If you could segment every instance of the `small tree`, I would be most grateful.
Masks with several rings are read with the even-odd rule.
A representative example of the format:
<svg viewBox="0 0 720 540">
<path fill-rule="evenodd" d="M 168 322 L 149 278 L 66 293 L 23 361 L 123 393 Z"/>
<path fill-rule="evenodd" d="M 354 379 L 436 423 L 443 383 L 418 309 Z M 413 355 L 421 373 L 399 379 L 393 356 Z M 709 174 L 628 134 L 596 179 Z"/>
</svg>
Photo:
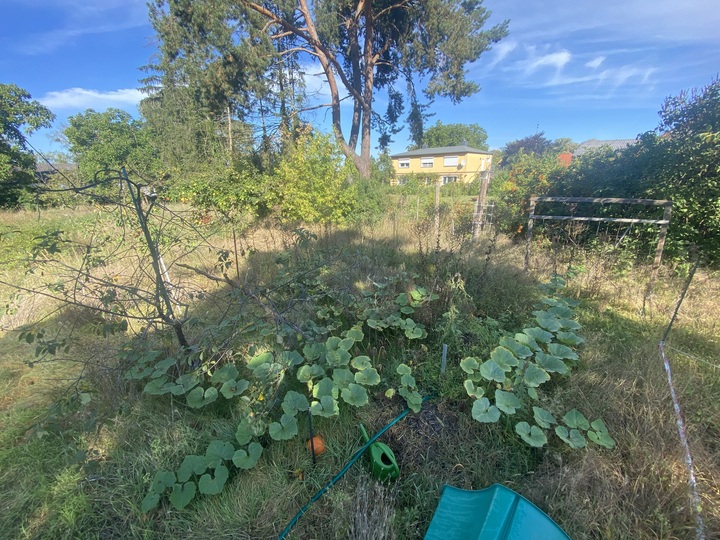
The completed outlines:
<svg viewBox="0 0 720 540">
<path fill-rule="evenodd" d="M 381 142 L 386 143 L 405 107 L 405 95 L 409 95 L 410 123 L 423 122 L 422 106 L 416 96 L 415 83 L 419 78 L 427 81 L 424 91 L 429 100 L 440 95 L 456 102 L 477 92 L 480 86 L 466 78 L 466 65 L 477 60 L 483 52 L 507 35 L 507 22 L 484 30 L 490 14 L 480 0 L 453 1 L 445 0 L 406 1 L 334 0 L 279 2 L 256 2 L 248 0 L 199 0 L 192 3 L 154 0 L 151 4 L 151 18 L 162 42 L 163 70 L 180 72 L 179 79 L 199 88 L 216 88 L 229 99 L 237 97 L 252 81 L 261 80 L 272 64 L 285 63 L 291 56 L 318 62 L 329 91 L 334 136 L 343 154 L 353 162 L 363 179 L 371 175 L 371 129 L 375 123 L 385 132 Z M 346 95 L 351 99 L 352 110 L 349 133 L 343 126 L 341 104 Z M 384 118 L 375 109 L 376 91 L 386 91 L 389 105 Z M 272 43 L 289 37 L 293 40 L 290 47 L 276 51 Z M 405 94 L 396 86 L 400 81 L 409 87 Z M 197 80 L 209 81 L 204 85 L 196 85 Z"/>
<path fill-rule="evenodd" d="M 436 124 L 425 130 L 422 140 L 423 144 L 429 147 L 438 147 L 466 145 L 477 149 L 484 150 L 488 150 L 487 139 L 487 132 L 479 125 L 475 123 L 471 124 L 444 124 L 437 120 Z"/>
<path fill-rule="evenodd" d="M 527 219 L 530 197 L 546 195 L 557 182 L 564 171 L 563 167 L 554 155 L 541 156 L 520 151 L 512 162 L 497 173 L 490 187 L 490 194 L 495 197 L 498 204 L 496 223 L 500 229 L 511 235 L 518 235 L 523 232 Z"/>
<path fill-rule="evenodd" d="M 516 159 L 520 159 L 518 154 L 534 154 L 540 156 L 554 149 L 553 142 L 545 137 L 542 131 L 531 136 L 529 136 L 507 143 L 502 150 L 502 162 L 503 166 L 511 165 Z"/>
<path fill-rule="evenodd" d="M 130 114 L 122 110 L 111 108 L 102 113 L 89 109 L 68 119 L 69 125 L 64 131 L 69 150 L 78 164 L 79 170 L 85 179 L 90 180 L 98 170 L 115 169 L 122 165 L 144 172 L 152 171 L 157 164 L 154 146 L 150 132 L 142 122 L 133 118 Z"/>
<path fill-rule="evenodd" d="M 22 193 L 32 182 L 35 163 L 35 159 L 28 147 L 25 136 L 38 129 L 50 126 L 55 117 L 51 111 L 36 101 L 31 99 L 31 95 L 23 89 L 13 84 L 0 84 L 0 206 L 16 206 Z"/>
<path fill-rule="evenodd" d="M 308 223 L 336 224 L 345 222 L 350 219 L 356 209 L 357 201 L 356 188 L 350 185 L 354 170 L 328 135 L 308 133 L 300 137 L 293 147 L 285 154 L 269 180 L 273 192 L 277 194 L 280 213 L 285 218 L 293 220 L 301 220 Z"/>
</svg>

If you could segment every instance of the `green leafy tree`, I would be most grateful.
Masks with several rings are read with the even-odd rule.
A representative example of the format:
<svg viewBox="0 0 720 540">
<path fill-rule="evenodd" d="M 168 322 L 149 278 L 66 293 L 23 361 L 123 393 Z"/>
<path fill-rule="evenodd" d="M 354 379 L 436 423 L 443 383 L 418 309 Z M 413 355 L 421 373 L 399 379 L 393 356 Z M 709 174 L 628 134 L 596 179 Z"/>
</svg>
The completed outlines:
<svg viewBox="0 0 720 540">
<path fill-rule="evenodd" d="M 192 174 L 183 175 L 181 180 L 175 182 L 169 191 L 173 198 L 190 203 L 195 207 L 205 211 L 217 211 L 227 222 L 238 223 L 245 217 L 254 217 L 266 214 L 276 195 L 267 193 L 268 184 L 265 178 L 248 162 L 238 162 L 232 167 L 217 167 L 194 171 Z"/>
<path fill-rule="evenodd" d="M 543 131 L 508 143 L 502 148 L 503 159 L 501 163 L 505 166 L 512 164 L 520 153 L 526 154 L 534 154 L 540 156 L 546 153 L 554 150 L 553 142 L 545 137 Z"/>
<path fill-rule="evenodd" d="M 97 171 L 105 169 L 117 170 L 123 165 L 131 169 L 147 172 L 152 171 L 156 165 L 156 158 L 151 134 L 142 121 L 135 119 L 125 111 L 111 108 L 102 113 L 89 109 L 68 119 L 68 126 L 64 131 L 69 150 L 78 164 L 79 169 L 84 178 L 91 179 Z"/>
<path fill-rule="evenodd" d="M 50 126 L 55 117 L 51 111 L 38 102 L 32 99 L 28 92 L 14 84 L 0 84 L 0 206 L 16 206 L 23 192 L 32 181 L 35 159 L 28 147 L 25 136 L 38 129 Z"/>
<path fill-rule="evenodd" d="M 191 109 L 202 112 L 202 117 L 191 116 L 178 120 L 192 130 L 209 122 L 216 125 L 216 139 L 224 141 L 226 154 L 233 158 L 240 152 L 242 159 L 248 156 L 247 145 L 254 145 L 256 161 L 264 166 L 272 162 L 286 140 L 296 133 L 300 125 L 299 112 L 305 97 L 300 65 L 296 55 L 289 53 L 295 49 L 295 39 L 291 33 L 270 37 L 258 16 L 249 13 L 240 3 L 227 0 L 220 2 L 190 2 L 158 0 L 149 3 L 151 22 L 161 40 L 157 60 L 144 68 L 150 75 L 142 81 L 150 98 L 163 107 L 172 104 L 168 99 L 174 93 L 192 101 Z M 254 137 L 248 134 L 248 123 L 256 127 Z M 283 6 L 267 6 L 281 15 Z"/>
<path fill-rule="evenodd" d="M 488 150 L 487 139 L 487 133 L 484 128 L 477 124 L 444 124 L 437 120 L 436 124 L 424 131 L 422 142 L 429 147 L 437 147 L 465 145 L 482 150 Z"/>
<path fill-rule="evenodd" d="M 555 155 L 547 155 L 527 154 L 521 150 L 512 162 L 497 173 L 490 186 L 490 193 L 498 203 L 497 224 L 502 230 L 511 235 L 517 235 L 523 233 L 526 227 L 530 197 L 546 195 L 554 185 L 558 183 L 561 176 L 565 170 Z"/>
<path fill-rule="evenodd" d="M 656 163 L 655 169 L 661 182 L 643 182 L 640 187 L 645 189 L 648 196 L 672 199 L 674 203 L 673 222 L 670 229 L 671 248 L 680 253 L 687 253 L 688 244 L 697 244 L 715 263 L 720 260 L 720 167 L 720 79 L 715 79 L 712 83 L 703 88 L 681 94 L 667 99 L 660 110 L 661 122 L 657 130 L 667 135 L 660 138 L 659 146 L 663 149 L 662 162 Z"/>
<path fill-rule="evenodd" d="M 225 127 L 207 108 L 201 106 L 194 98 L 190 89 L 182 86 L 170 86 L 165 88 L 159 88 L 140 103 L 140 111 L 157 149 L 159 158 L 164 168 L 171 169 L 193 170 L 224 162 L 227 158 Z M 239 135 L 237 139 L 243 140 Z"/>
<path fill-rule="evenodd" d="M 660 112 L 661 120 L 656 132 L 648 132 L 640 136 L 637 143 L 618 153 L 604 148 L 576 158 L 552 191 L 553 194 L 577 196 L 655 198 L 672 200 L 674 204 L 666 251 L 671 256 L 687 257 L 689 244 L 698 245 L 710 261 L 720 261 L 720 208 L 717 203 L 720 197 L 720 82 L 716 80 L 704 88 L 682 93 L 665 101 Z"/>
<path fill-rule="evenodd" d="M 419 78 L 427 81 L 424 91 L 426 97 L 444 96 L 456 102 L 479 91 L 478 85 L 466 79 L 465 65 L 478 59 L 482 53 L 507 34 L 507 22 L 483 31 L 490 14 L 479 0 L 462 1 L 428 0 L 423 2 L 355 0 L 256 2 L 245 0 L 197 0 L 156 0 L 151 6 L 151 16 L 168 59 L 181 62 L 190 81 L 194 72 L 189 62 L 202 66 L 203 74 L 215 67 L 223 85 L 235 95 L 245 82 L 255 80 L 264 61 L 276 64 L 293 55 L 318 61 L 328 86 L 334 134 L 343 153 L 350 158 L 363 178 L 371 176 L 371 131 L 374 121 L 392 125 L 400 118 L 404 95 L 396 86 L 401 78 L 408 84 L 413 113 L 420 107 L 415 96 L 414 81 Z M 386 90 L 390 106 L 383 120 L 373 109 L 377 90 Z M 353 103 L 349 133 L 344 131 L 340 108 L 346 93 Z M 279 52 L 272 47 L 272 40 L 293 36 L 292 46 Z"/>
<path fill-rule="evenodd" d="M 349 183 L 354 171 L 329 135 L 306 133 L 300 137 L 293 147 L 288 150 L 269 179 L 270 193 L 275 193 L 277 197 L 276 203 L 279 207 L 281 215 L 287 219 L 300 220 L 309 223 L 336 224 L 346 222 L 352 218 L 357 206 L 357 185 Z"/>
</svg>

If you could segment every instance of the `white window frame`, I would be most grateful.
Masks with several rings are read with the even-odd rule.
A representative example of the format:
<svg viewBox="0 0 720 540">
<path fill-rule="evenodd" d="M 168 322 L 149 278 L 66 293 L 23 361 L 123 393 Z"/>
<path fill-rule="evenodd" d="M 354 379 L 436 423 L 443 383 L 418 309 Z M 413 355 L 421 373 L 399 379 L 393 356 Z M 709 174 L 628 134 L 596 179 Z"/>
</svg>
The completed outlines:
<svg viewBox="0 0 720 540">
<path fill-rule="evenodd" d="M 406 169 L 410 168 L 410 159 L 408 158 L 400 158 L 398 161 L 398 167 L 401 169 Z"/>
<path fill-rule="evenodd" d="M 443 161 L 444 167 L 457 167 L 459 163 L 459 157 L 457 156 L 444 156 Z"/>
<path fill-rule="evenodd" d="M 434 157 L 422 157 L 421 160 L 421 168 L 433 168 L 434 166 Z"/>
<path fill-rule="evenodd" d="M 457 175 L 451 175 L 447 176 L 442 176 L 442 185 L 448 185 L 446 184 L 457 182 L 459 178 Z"/>
</svg>

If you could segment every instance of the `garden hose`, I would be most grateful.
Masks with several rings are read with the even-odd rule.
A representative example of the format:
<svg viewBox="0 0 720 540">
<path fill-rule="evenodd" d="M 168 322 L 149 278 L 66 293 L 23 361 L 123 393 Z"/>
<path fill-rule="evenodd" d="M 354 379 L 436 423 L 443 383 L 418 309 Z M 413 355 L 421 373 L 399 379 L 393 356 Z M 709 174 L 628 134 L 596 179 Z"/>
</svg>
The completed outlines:
<svg viewBox="0 0 720 540">
<path fill-rule="evenodd" d="M 278 537 L 278 540 L 283 540 L 300 518 L 309 508 L 316 501 L 341 478 L 375 441 L 394 425 L 406 416 L 412 409 L 407 408 L 402 412 L 372 437 L 357 451 L 343 468 L 322 488 L 304 505 L 292 519 Z M 423 402 L 432 398 L 435 396 L 432 395 L 423 397 Z"/>
</svg>

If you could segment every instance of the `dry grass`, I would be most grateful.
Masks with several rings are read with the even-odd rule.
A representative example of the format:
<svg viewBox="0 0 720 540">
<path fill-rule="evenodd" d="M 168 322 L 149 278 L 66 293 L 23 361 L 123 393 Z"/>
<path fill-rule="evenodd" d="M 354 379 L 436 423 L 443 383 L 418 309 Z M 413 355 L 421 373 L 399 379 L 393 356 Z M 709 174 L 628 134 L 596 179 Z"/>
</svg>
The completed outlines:
<svg viewBox="0 0 720 540">
<path fill-rule="evenodd" d="M 570 293 L 582 301 L 579 316 L 586 340 L 578 373 L 555 387 L 554 403 L 565 410 L 575 407 L 605 421 L 618 446 L 613 450 L 592 448 L 575 452 L 557 443 L 539 452 L 520 443 L 510 427 L 475 423 L 461 391 L 431 403 L 390 430 L 383 440 L 393 448 L 402 470 L 399 482 L 388 488 L 369 481 L 365 467 L 359 463 L 302 518 L 290 538 L 384 538 L 415 539 L 424 536 L 444 483 L 476 490 L 498 481 L 516 490 L 541 507 L 575 539 L 685 539 L 694 537 L 695 525 L 674 413 L 657 347 L 684 282 L 665 267 L 651 297 L 646 296 L 647 272 L 645 268 L 618 275 L 587 259 L 586 270 L 571 281 Z M 0 501 L 9 511 L 0 521 L 5 537 L 196 538 L 275 538 L 298 509 L 341 468 L 359 445 L 358 421 L 376 432 L 402 410 L 402 404 L 374 395 L 370 406 L 334 419 L 318 419 L 317 429 L 325 435 L 328 453 L 313 467 L 300 437 L 283 444 L 271 443 L 255 470 L 233 476 L 221 496 L 200 498 L 181 513 L 166 507 L 146 517 L 137 507 L 155 470 L 173 467 L 215 436 L 233 435 L 232 421 L 210 414 L 197 415 L 171 400 L 144 396 L 126 382 L 113 364 L 114 344 L 105 342 L 99 351 L 97 335 L 80 334 L 78 344 L 82 355 L 103 360 L 85 373 L 96 398 L 117 411 L 112 422 L 91 434 L 36 440 L 25 435 L 57 392 L 59 367 L 27 368 L 28 349 L 7 332 L 0 336 L 4 354 L 0 369 L 0 411 L 6 449 L 0 452 Z M 492 317 L 510 331 L 525 322 L 534 300 L 533 285 L 559 266 L 554 253 L 534 253 L 533 274 L 522 272 L 524 247 L 502 237 L 484 239 L 472 248 L 443 233 L 441 243 L 445 250 L 455 250 L 451 259 L 417 251 L 435 243 L 423 226 L 401 226 L 391 218 L 379 225 L 350 231 L 316 229 L 317 245 L 325 249 L 324 280 L 349 289 L 390 274 L 421 268 L 439 284 L 462 269 L 465 288 L 476 300 L 476 317 Z M 694 457 L 708 539 L 720 536 L 720 367 L 720 346 L 717 311 L 720 306 L 720 275 L 705 270 L 697 274 L 667 344 Z M 218 227 L 202 249 L 184 243 L 171 248 L 167 260 L 176 284 L 209 293 L 205 302 L 188 301 L 188 309 L 210 320 L 219 314 L 223 287 L 214 280 L 173 264 L 176 260 L 213 274 L 218 249 L 234 249 L 233 240 Z M 237 273 L 245 283 L 269 283 L 280 270 L 277 255 L 316 256 L 298 246 L 296 235 L 268 224 L 243 237 L 239 243 L 245 254 Z M 434 349 L 400 350 L 388 344 L 383 357 L 390 371 L 399 361 L 413 362 L 418 373 L 434 374 L 438 360 Z M 32 322 L 55 307 L 54 303 L 29 297 L 1 321 L 5 330 Z M 86 475 L 70 464 L 73 448 L 95 449 L 101 466 L 98 474 Z M 36 232 L 32 215 L 0 215 L 0 221 Z M 85 321 L 81 312 L 47 322 L 81 328 Z M 21 279 L 15 268 L 5 268 L 5 278 Z M 59 225 L 69 218 L 60 211 L 51 218 Z M 125 268 L 109 267 L 117 275 Z M 41 463 L 36 474 L 31 463 Z"/>
</svg>

